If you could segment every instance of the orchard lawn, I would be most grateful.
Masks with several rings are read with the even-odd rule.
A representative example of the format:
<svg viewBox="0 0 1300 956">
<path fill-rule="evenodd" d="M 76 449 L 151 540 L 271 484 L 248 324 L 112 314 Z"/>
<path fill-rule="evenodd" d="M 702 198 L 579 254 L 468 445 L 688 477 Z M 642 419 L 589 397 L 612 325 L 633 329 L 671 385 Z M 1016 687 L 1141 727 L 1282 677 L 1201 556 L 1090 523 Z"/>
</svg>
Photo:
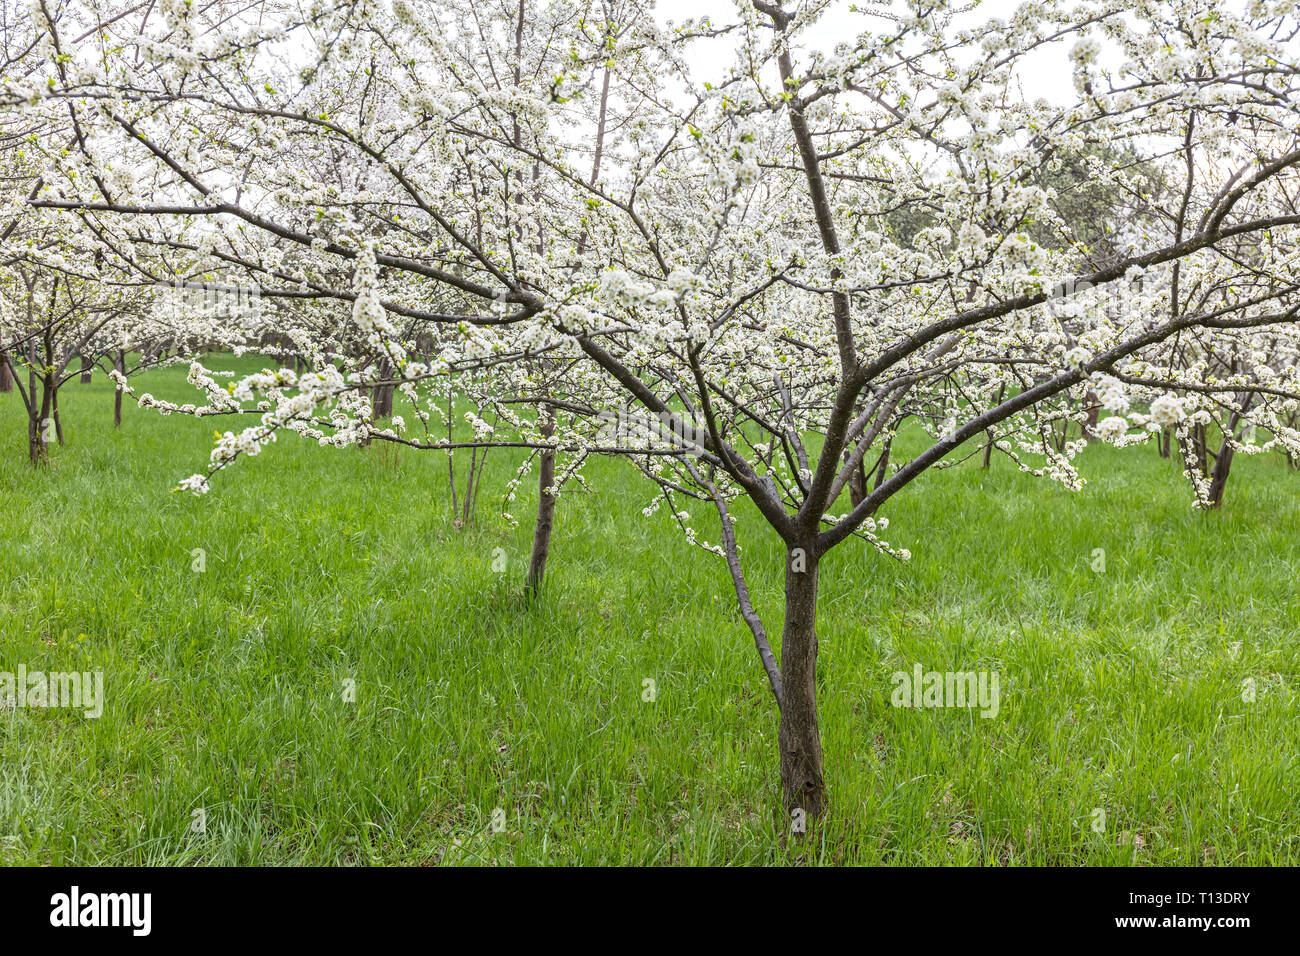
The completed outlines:
<svg viewBox="0 0 1300 956">
<path fill-rule="evenodd" d="M 775 708 L 722 560 L 688 543 L 665 511 L 643 517 L 656 492 L 625 461 L 596 460 L 587 471 L 591 491 L 562 496 L 544 596 L 532 605 L 523 598 L 535 481 L 509 506 L 520 525 L 503 520 L 501 493 L 520 457 L 492 450 L 475 525 L 452 527 L 445 454 L 393 448 L 325 450 L 292 435 L 216 477 L 206 498 L 171 491 L 179 479 L 202 469 L 222 419 L 167 418 L 127 406 L 122 430 L 112 430 L 112 386 L 101 376 L 60 392 L 66 443 L 41 470 L 28 465 L 19 395 L 0 395 L 0 671 L 104 671 L 104 716 L 0 704 L 0 862 L 36 864 L 365 864 L 718 863 L 1299 864 L 1300 476 L 1279 459 L 1237 458 L 1222 511 L 1197 513 L 1178 460 L 1160 460 L 1153 447 L 1086 450 L 1081 494 L 1020 473 L 1003 459 L 932 472 L 887 505 L 888 541 L 913 553 L 907 565 L 850 542 L 822 561 L 819 610 L 821 723 L 831 804 L 828 820 L 799 840 L 780 811 Z M 999 712 L 891 707 L 892 673 L 926 671 L 998 671 Z M 757 608 L 779 636 L 784 549 L 752 510 L 738 506 L 738 531 Z M 183 366 L 132 379 L 137 391 L 195 402 Z M 209 367 L 256 371 L 265 358 L 212 358 Z M 699 508 L 700 535 L 716 541 L 716 518 Z"/>
</svg>

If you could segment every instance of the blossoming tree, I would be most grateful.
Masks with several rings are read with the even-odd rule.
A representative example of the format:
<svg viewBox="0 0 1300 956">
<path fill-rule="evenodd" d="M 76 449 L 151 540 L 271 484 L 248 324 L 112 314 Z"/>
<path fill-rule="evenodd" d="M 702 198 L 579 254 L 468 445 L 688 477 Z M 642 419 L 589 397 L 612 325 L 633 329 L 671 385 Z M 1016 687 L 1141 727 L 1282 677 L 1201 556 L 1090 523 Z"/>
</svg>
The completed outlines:
<svg viewBox="0 0 1300 956">
<path fill-rule="evenodd" d="M 1084 483 L 1074 464 L 1084 441 L 1054 441 L 1054 427 L 1094 397 L 1110 411 L 1096 433 L 1121 446 L 1145 439 L 1149 425 L 1187 430 L 1200 412 L 1260 423 L 1290 449 L 1299 436 L 1284 423 L 1297 398 L 1297 185 L 1300 67 L 1293 2 L 1257 0 L 1236 14 L 1204 0 L 1024 4 L 1008 20 L 977 22 L 943 0 L 860 10 L 858 31 L 827 51 L 807 42 L 827 4 L 738 3 L 729 21 L 664 27 L 635 8 L 510 3 L 480 25 L 456 3 L 318 3 L 304 16 L 267 4 L 259 17 L 171 2 L 104 21 L 94 44 L 11 101 L 57 102 L 94 130 L 92 167 L 131 167 L 132 183 L 111 193 L 86 176 L 50 180 L 33 205 L 88 217 L 115 242 L 149 243 L 173 223 L 215 218 L 233 224 L 223 256 L 284 294 L 345 300 L 414 395 L 460 369 L 494 370 L 482 394 L 504 411 L 521 397 L 570 414 L 503 419 L 510 429 L 476 428 L 470 443 L 631 457 L 694 540 L 723 556 L 779 711 L 780 772 L 787 809 L 816 818 L 828 806 L 817 714 L 817 591 L 821 559 L 850 540 L 905 561 L 910 552 L 884 540 L 882 508 L 929 469 L 959 462 L 967 442 L 1075 489 Z M 327 365 L 294 380 L 275 371 L 247 386 L 269 392 L 261 423 L 219 445 L 213 467 L 224 467 L 283 427 L 343 445 L 374 430 L 358 411 L 358 386 Z M 1177 199 L 1101 264 L 1062 218 L 1043 173 L 1082 156 L 1091 177 L 1121 192 L 1144 191 L 1154 169 Z M 732 507 L 744 496 L 785 543 L 783 620 L 777 643 L 750 598 Z M 511 20 L 522 39 L 511 53 L 467 61 L 459 47 Z M 1025 80 L 1046 63 L 1067 74 L 1074 93 L 1063 103 L 1024 93 Z M 303 181 L 304 153 L 335 156 L 355 174 L 343 185 Z M 400 322 L 440 330 L 439 354 L 429 364 L 413 361 Z M 630 404 L 645 417 L 633 441 L 611 440 L 605 410 Z M 521 388 L 541 354 L 566 372 L 546 383 L 544 404 Z M 683 502 L 702 501 L 719 514 L 715 544 L 695 532 Z M 1196 354 L 1241 355 L 1229 376 L 1202 377 Z M 53 52 L 66 50 L 61 21 L 39 0 Z M 196 371 L 214 413 L 231 402 Z M 902 455 L 893 439 L 905 429 L 919 450 Z"/>
</svg>

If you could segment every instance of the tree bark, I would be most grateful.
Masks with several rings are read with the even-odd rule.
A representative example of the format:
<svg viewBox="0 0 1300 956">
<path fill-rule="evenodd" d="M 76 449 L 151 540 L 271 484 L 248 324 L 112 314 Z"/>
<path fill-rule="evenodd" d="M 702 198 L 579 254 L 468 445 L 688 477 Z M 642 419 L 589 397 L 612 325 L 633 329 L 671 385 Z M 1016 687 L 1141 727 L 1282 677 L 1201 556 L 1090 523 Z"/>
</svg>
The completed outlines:
<svg viewBox="0 0 1300 956">
<path fill-rule="evenodd" d="M 1084 427 L 1084 435 L 1088 438 L 1094 438 L 1100 415 L 1099 397 L 1090 389 L 1086 394 L 1084 400 L 1087 410 L 1087 415 Z"/>
<path fill-rule="evenodd" d="M 1239 414 L 1233 413 L 1229 419 L 1210 477 L 1208 496 L 1211 507 L 1217 508 L 1221 506 L 1223 500 L 1235 450 L 1231 442 L 1240 420 Z"/>
<path fill-rule="evenodd" d="M 781 658 L 782 701 L 779 731 L 780 769 L 785 807 L 789 813 L 802 809 L 806 819 L 814 820 L 824 813 L 827 803 L 816 699 L 816 665 L 818 646 L 815 630 L 818 568 L 815 548 L 810 540 L 806 545 L 791 548 L 787 553 L 785 597 L 786 603 Z"/>
<path fill-rule="evenodd" d="M 887 434 L 884 441 L 879 459 L 875 469 L 876 475 L 873 489 L 878 489 L 885 480 L 887 475 L 892 445 L 892 434 Z"/>
<path fill-rule="evenodd" d="M 122 393 L 121 389 L 116 389 L 115 394 L 114 417 L 114 428 L 120 428 L 122 420 Z M 116 354 L 114 360 L 114 364 L 117 371 L 121 374 L 125 375 L 125 355 L 123 351 L 119 350 Z"/>
<path fill-rule="evenodd" d="M 394 385 L 390 383 L 375 386 L 373 390 L 373 417 L 375 421 L 392 417 L 393 410 Z M 386 357 L 380 360 L 378 372 L 381 378 L 385 380 L 391 378 L 392 372 L 391 364 Z"/>
<path fill-rule="evenodd" d="M 555 452 L 549 448 L 541 452 L 539 471 L 539 501 L 526 589 L 529 594 L 534 594 L 539 590 L 544 577 L 553 527 L 556 497 L 549 491 L 555 481 Z M 543 404 L 539 410 L 540 418 L 539 431 L 543 437 L 553 436 L 555 429 L 554 412 L 550 405 Z"/>
<path fill-rule="evenodd" d="M 29 411 L 29 459 L 34 466 L 48 462 L 48 439 L 47 424 L 50 420 L 52 397 L 52 392 L 47 376 L 40 379 L 41 395 L 41 403 L 38 411 L 35 398 L 38 381 L 34 369 L 30 372 L 29 383 L 30 406 Z"/>
<path fill-rule="evenodd" d="M 1208 495 L 1211 506 L 1217 508 L 1221 506 L 1223 500 L 1234 451 L 1233 447 L 1226 440 L 1220 450 L 1212 473 Z"/>
<path fill-rule="evenodd" d="M 81 353 L 80 358 L 80 384 L 90 384 L 92 380 L 93 365 L 87 355 Z"/>
<path fill-rule="evenodd" d="M 850 502 L 852 507 L 856 507 L 867 495 L 867 479 L 864 460 L 860 459 L 849 480 L 848 484 L 850 495 Z"/>
<path fill-rule="evenodd" d="M 992 454 L 995 446 L 995 436 L 991 429 L 986 432 L 986 443 L 983 456 L 982 468 L 987 471 L 990 467 Z M 997 403 L 1001 404 L 1005 396 L 1006 386 L 1004 383 L 1000 388 L 997 398 Z M 1095 407 L 1090 418 L 1090 425 L 1095 425 Z"/>
<path fill-rule="evenodd" d="M 53 423 L 56 435 L 57 443 L 61 446 L 65 445 L 64 433 L 62 427 L 58 401 L 58 387 L 57 382 L 51 382 L 51 390 L 52 398 L 51 402 Z"/>
<path fill-rule="evenodd" d="M 11 393 L 14 389 L 14 380 L 13 369 L 7 354 L 0 351 L 0 393 Z"/>
</svg>

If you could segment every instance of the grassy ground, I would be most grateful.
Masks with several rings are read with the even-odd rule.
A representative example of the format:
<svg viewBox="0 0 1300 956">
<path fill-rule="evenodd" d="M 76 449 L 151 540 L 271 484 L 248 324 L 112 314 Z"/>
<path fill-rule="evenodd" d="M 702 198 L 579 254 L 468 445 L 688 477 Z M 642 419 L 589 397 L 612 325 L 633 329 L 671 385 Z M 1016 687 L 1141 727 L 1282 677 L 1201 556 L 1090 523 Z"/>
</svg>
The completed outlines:
<svg viewBox="0 0 1300 956">
<path fill-rule="evenodd" d="M 819 609 L 821 718 L 833 812 L 811 841 L 787 842 L 776 783 L 776 714 L 720 560 L 688 545 L 666 515 L 641 516 L 652 495 L 625 462 L 599 461 L 590 470 L 592 492 L 561 499 L 547 592 L 536 607 L 521 600 L 532 495 L 513 503 L 518 530 L 500 519 L 500 491 L 518 459 L 494 451 L 476 527 L 452 528 L 442 455 L 388 449 L 325 451 L 291 436 L 219 477 L 205 499 L 168 491 L 207 460 L 213 423 L 128 410 L 122 431 L 112 431 L 109 386 L 69 384 L 62 397 L 68 444 L 39 472 L 25 463 L 25 427 L 17 395 L 0 395 L 0 670 L 103 670 L 108 705 L 98 721 L 64 710 L 0 710 L 0 861 L 11 863 L 859 863 L 1166 864 L 1300 862 L 1296 695 L 1300 658 L 1294 567 L 1300 551 L 1300 476 L 1271 461 L 1238 459 L 1222 512 L 1197 514 L 1176 466 L 1148 450 L 1089 449 L 1082 463 L 1090 485 L 1077 495 L 999 464 L 932 473 L 890 504 L 888 540 L 914 553 L 908 566 L 847 543 L 823 563 Z M 1001 712 L 892 708 L 890 674 L 919 662 L 929 670 L 998 670 Z M 757 605 L 771 627 L 780 621 L 781 550 L 748 510 L 738 525 Z M 136 384 L 162 397 L 196 400 L 177 368 Z M 506 574 L 491 570 L 496 548 L 507 556 Z M 1243 702 L 1244 679 L 1255 679 L 1257 700 Z M 715 540 L 714 524 L 701 512 L 700 533 Z"/>
</svg>

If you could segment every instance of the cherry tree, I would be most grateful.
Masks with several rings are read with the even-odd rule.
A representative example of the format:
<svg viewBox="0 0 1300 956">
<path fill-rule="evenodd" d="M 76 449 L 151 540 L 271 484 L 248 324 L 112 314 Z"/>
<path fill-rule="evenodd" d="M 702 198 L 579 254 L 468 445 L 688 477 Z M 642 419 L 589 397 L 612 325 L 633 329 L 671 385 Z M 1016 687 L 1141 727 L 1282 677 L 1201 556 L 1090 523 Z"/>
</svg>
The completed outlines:
<svg viewBox="0 0 1300 956">
<path fill-rule="evenodd" d="M 464 5 L 418 0 L 242 8 L 165 2 L 143 11 L 38 4 L 49 59 L 40 84 L 9 94 L 12 108 L 66 108 L 89 130 L 75 153 L 96 175 L 70 176 L 56 156 L 32 207 L 88 220 L 114 246 L 165 248 L 171 231 L 219 220 L 223 242 L 199 251 L 262 282 L 268 298 L 316 298 L 351 304 L 348 319 L 386 361 L 347 375 L 326 363 L 301 376 L 273 370 L 223 389 L 198 365 L 191 378 L 211 399 L 193 414 L 241 414 L 260 391 L 259 424 L 222 440 L 207 473 L 185 480 L 191 491 L 284 428 L 335 446 L 378 435 L 364 390 L 390 380 L 423 416 L 452 375 L 483 373 L 474 386 L 501 425 L 471 417 L 472 438 L 384 436 L 420 447 L 515 447 L 567 455 L 622 454 L 636 464 L 685 533 L 724 560 L 779 712 L 779 763 L 786 808 L 816 818 L 828 805 L 817 712 L 817 598 L 820 561 L 848 540 L 905 562 L 905 534 L 880 512 L 922 474 L 982 451 L 1076 490 L 1085 484 L 1075 462 L 1085 442 L 1056 440 L 1060 422 L 1084 414 L 1090 395 L 1109 411 L 1095 432 L 1118 446 L 1146 441 L 1149 427 L 1188 430 L 1218 416 L 1235 442 L 1241 421 L 1259 421 L 1287 449 L 1295 448 L 1297 281 L 1297 23 L 1293 2 L 1258 0 L 1233 13 L 1205 0 L 1023 4 L 1008 19 L 983 21 L 942 0 L 856 10 L 857 31 L 826 51 L 809 42 L 829 4 L 738 3 L 727 21 L 661 25 L 643 10 L 558 3 L 502 6 L 481 22 Z M 1047 173 L 1080 163 L 1095 183 L 1125 194 L 1149 194 L 1152 175 L 1170 186 L 1152 220 L 1115 239 L 1104 258 L 1066 222 Z M 777 642 L 750 597 L 733 507 L 744 497 L 785 544 L 783 618 Z M 500 56 L 465 57 L 462 44 L 511 22 L 522 39 Z M 1061 103 L 1024 91 L 1035 69 L 1064 70 L 1074 93 Z M 438 330 L 432 361 L 417 361 L 406 326 Z M 696 529 L 686 505 L 694 500 L 717 512 L 716 532 Z M 923 450 L 902 457 L 892 440 L 906 426 L 923 438 Z M 98 19 L 94 42 L 72 51 L 66 38 Z M 349 175 L 326 180 L 312 171 L 336 156 Z M 1230 374 L 1209 373 L 1201 355 L 1229 356 Z"/>
</svg>

